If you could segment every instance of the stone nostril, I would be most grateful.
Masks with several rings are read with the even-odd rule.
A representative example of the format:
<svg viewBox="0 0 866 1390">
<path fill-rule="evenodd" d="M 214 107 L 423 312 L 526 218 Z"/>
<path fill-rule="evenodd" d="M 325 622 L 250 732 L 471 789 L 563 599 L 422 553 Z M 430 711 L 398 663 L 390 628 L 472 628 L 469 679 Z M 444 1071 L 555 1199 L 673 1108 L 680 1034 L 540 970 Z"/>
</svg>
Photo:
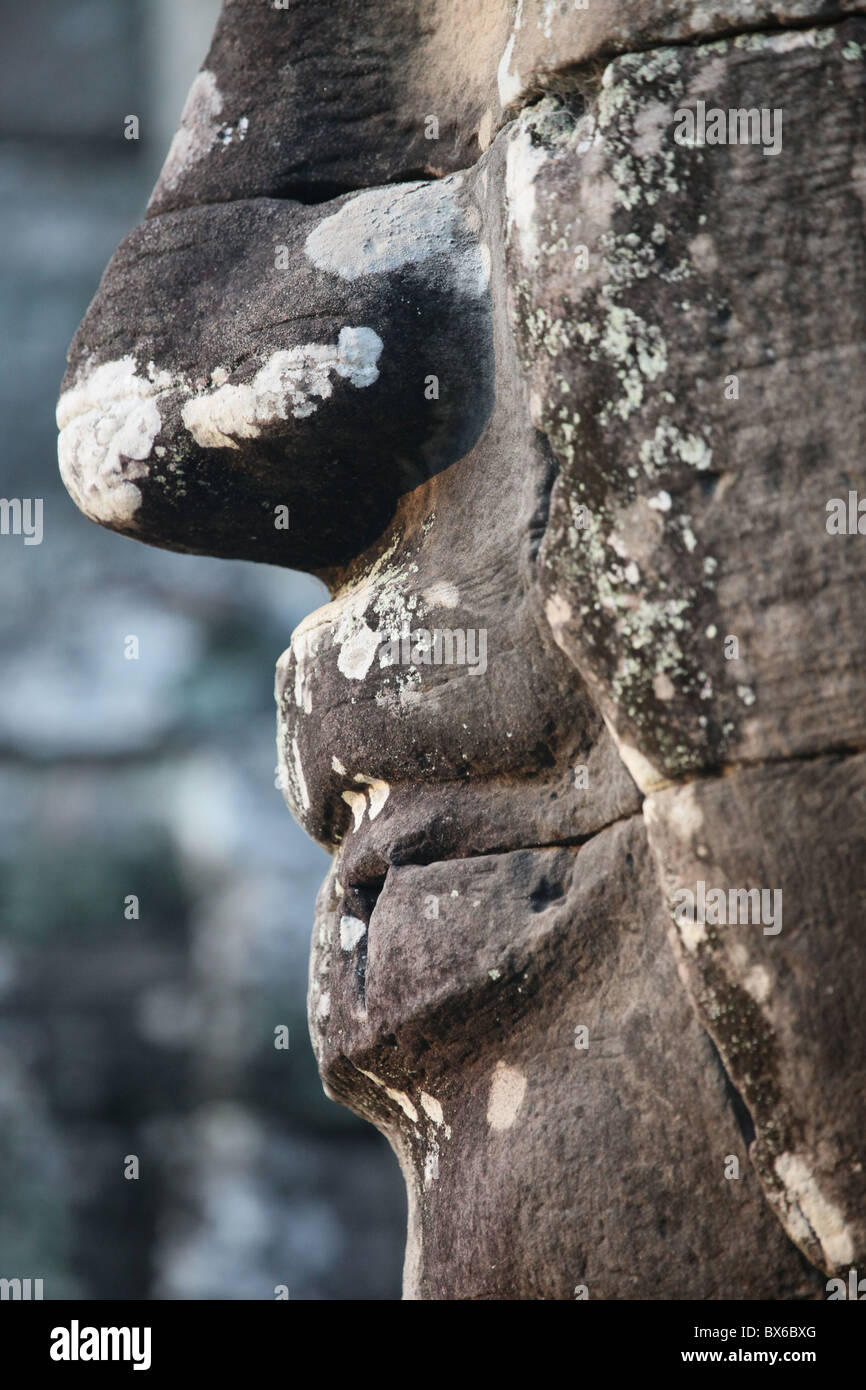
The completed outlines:
<svg viewBox="0 0 866 1390">
<path fill-rule="evenodd" d="M 565 890 L 562 883 L 550 880 L 547 875 L 543 875 L 530 894 L 530 905 L 533 913 L 538 913 L 543 911 L 553 903 L 564 898 Z"/>
<path fill-rule="evenodd" d="M 701 492 L 703 496 L 713 498 L 720 479 L 720 473 L 712 471 L 702 471 L 698 476 L 698 481 Z"/>
<path fill-rule="evenodd" d="M 364 883 L 349 884 L 345 890 L 345 902 L 349 910 L 368 926 L 385 882 L 385 874 Z"/>
<path fill-rule="evenodd" d="M 386 877 L 382 876 L 374 881 L 361 884 L 350 884 L 345 887 L 343 897 L 344 912 L 340 920 L 340 938 L 342 950 L 354 955 L 354 973 L 361 1007 L 366 1008 L 366 980 L 369 937 L 368 932 L 372 916 L 385 882 Z"/>
<path fill-rule="evenodd" d="M 355 975 L 361 1006 L 366 1009 L 366 980 L 368 941 L 366 935 L 359 946 L 355 964 Z"/>
</svg>

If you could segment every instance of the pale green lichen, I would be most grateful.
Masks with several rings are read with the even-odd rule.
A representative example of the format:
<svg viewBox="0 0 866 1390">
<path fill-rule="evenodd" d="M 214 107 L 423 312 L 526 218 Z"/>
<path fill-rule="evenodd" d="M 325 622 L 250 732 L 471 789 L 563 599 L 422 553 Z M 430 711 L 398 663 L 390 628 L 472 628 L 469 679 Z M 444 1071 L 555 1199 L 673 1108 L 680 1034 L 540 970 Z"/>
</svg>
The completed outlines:
<svg viewBox="0 0 866 1390">
<path fill-rule="evenodd" d="M 797 48 L 809 47 L 820 50 L 829 46 L 837 39 L 836 29 L 830 27 L 805 30 L 785 30 L 780 33 L 756 33 L 739 35 L 733 41 L 733 46 L 741 51 L 758 52 L 785 52 Z"/>
<path fill-rule="evenodd" d="M 698 267 L 681 251 L 680 206 L 691 194 L 691 179 L 704 160 L 703 151 L 679 152 L 673 138 L 673 112 L 688 90 L 682 49 L 618 59 L 607 68 L 595 115 L 577 122 L 560 110 L 555 117 L 555 146 L 549 159 L 532 157 L 538 180 L 534 227 L 538 256 L 513 283 L 516 320 L 527 360 L 540 373 L 538 415 L 558 458 L 571 472 L 571 488 L 560 524 L 561 548 L 551 549 L 541 562 L 553 572 L 568 575 L 583 642 L 603 666 L 616 707 L 671 776 L 694 766 L 693 732 L 712 723 L 699 709 L 714 698 L 712 680 L 696 655 L 693 638 L 714 582 L 715 558 L 702 566 L 691 516 L 681 512 L 665 517 L 665 552 L 674 567 L 667 575 L 616 534 L 616 518 L 603 500 L 616 488 L 618 509 L 635 503 L 644 476 L 653 481 L 686 468 L 701 472 L 712 467 L 713 450 L 701 430 L 686 431 L 673 423 L 679 397 L 673 381 L 665 383 L 674 351 L 665 338 L 665 318 L 654 310 L 658 287 L 694 279 Z M 555 300 L 539 304 L 538 259 L 549 256 L 557 268 L 577 242 L 589 246 L 589 261 Z M 560 180 L 548 179 L 550 161 L 567 157 L 584 178 L 587 197 L 564 198 Z M 619 424 L 638 416 L 644 441 L 631 458 L 621 457 Z M 536 138 L 543 140 L 556 108 L 543 101 L 531 119 Z M 666 299 L 682 312 L 700 312 L 701 290 L 698 284 L 688 298 Z M 581 396 L 589 384 L 591 405 L 580 412 L 562 397 Z M 601 451 L 586 429 L 607 431 Z M 669 195 L 677 195 L 670 212 L 654 209 Z M 694 713 L 690 734 L 681 724 L 689 707 Z M 705 225 L 708 216 L 695 208 L 695 221 Z M 591 140 L 586 138 L 587 119 L 595 122 Z"/>
<path fill-rule="evenodd" d="M 666 417 L 662 417 L 656 426 L 652 439 L 644 440 L 638 452 L 648 478 L 653 478 L 677 459 L 699 471 L 705 471 L 711 467 L 713 455 L 711 446 L 698 434 L 685 435 Z"/>
</svg>

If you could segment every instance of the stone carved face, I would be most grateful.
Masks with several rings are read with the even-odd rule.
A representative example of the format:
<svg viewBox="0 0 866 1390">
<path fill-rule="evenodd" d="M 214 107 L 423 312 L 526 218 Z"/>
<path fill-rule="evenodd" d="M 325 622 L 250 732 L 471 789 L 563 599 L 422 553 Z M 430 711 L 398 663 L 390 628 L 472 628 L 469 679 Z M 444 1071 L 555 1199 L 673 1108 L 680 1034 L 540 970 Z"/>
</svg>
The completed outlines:
<svg viewBox="0 0 866 1390">
<path fill-rule="evenodd" d="M 707 6 L 528 0 L 273 7 L 229 0 L 143 223 L 119 248 L 74 342 L 59 408 L 61 471 L 74 500 L 94 520 L 151 544 L 308 569 L 327 580 L 332 602 L 303 621 L 277 666 L 278 740 L 284 789 L 294 815 L 335 857 L 317 906 L 310 979 L 310 1026 L 326 1090 L 384 1130 L 400 1158 L 409 1194 L 407 1297 L 804 1297 L 865 1256 L 862 1154 L 865 1049 L 859 950 L 864 661 L 856 633 L 865 573 L 856 540 L 828 534 L 825 503 L 855 487 L 862 472 L 863 273 L 863 20 L 808 29 L 809 3 L 749 5 L 747 29 L 737 0 Z M 710 108 L 773 112 L 780 143 L 676 140 L 677 113 Z M 700 883 L 738 911 L 670 913 Z M 755 904 L 783 902 L 778 922 Z"/>
</svg>

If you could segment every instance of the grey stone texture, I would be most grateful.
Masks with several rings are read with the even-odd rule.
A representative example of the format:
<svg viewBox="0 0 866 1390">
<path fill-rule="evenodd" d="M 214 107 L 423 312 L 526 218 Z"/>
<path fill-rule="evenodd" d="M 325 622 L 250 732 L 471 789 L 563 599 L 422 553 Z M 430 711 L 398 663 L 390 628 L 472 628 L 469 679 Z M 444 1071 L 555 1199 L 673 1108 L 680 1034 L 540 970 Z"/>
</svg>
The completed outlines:
<svg viewBox="0 0 866 1390">
<path fill-rule="evenodd" d="M 315 911 L 309 997 L 310 1031 L 327 1092 L 383 1130 L 401 1161 L 410 1205 L 403 1296 L 439 1299 L 820 1298 L 828 1276 L 865 1262 L 862 912 L 862 538 L 829 531 L 827 504 L 864 484 L 864 21 L 853 5 L 472 3 L 294 4 L 286 10 L 229 0 L 142 224 L 119 248 L 73 343 L 59 408 L 61 472 L 75 500 L 96 521 L 150 544 L 308 569 L 329 584 L 330 601 L 301 621 L 276 669 L 282 787 L 295 818 L 334 858 Z M 678 916 L 682 896 L 702 884 L 735 903 L 736 922 Z M 712 139 L 682 137 L 682 112 L 718 111 Z M 778 930 L 763 915 L 762 891 L 782 894 Z"/>
</svg>

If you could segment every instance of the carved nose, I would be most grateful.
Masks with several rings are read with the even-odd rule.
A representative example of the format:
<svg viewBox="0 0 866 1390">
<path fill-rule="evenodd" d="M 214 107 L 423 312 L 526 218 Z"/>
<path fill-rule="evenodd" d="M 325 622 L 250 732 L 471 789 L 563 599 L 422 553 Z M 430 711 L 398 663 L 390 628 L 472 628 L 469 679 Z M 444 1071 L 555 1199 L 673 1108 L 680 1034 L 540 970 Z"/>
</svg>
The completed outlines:
<svg viewBox="0 0 866 1390">
<path fill-rule="evenodd" d="M 179 550 L 264 561 L 311 570 L 344 563 L 365 548 L 383 528 L 399 495 L 468 452 L 488 416 L 492 392 L 490 312 L 484 251 L 466 221 L 468 186 L 459 174 L 437 182 L 393 186 L 351 194 L 319 208 L 269 198 L 193 207 L 149 219 L 122 243 L 74 340 L 58 410 L 60 467 L 64 482 L 79 507 L 95 521 L 147 542 Z"/>
<path fill-rule="evenodd" d="M 58 409 L 60 469 L 68 490 L 85 515 L 112 529 L 170 549 L 262 561 L 315 571 L 345 564 L 371 543 L 386 525 L 398 496 L 468 453 L 490 413 L 493 387 L 492 333 L 485 253 L 471 175 L 393 182 L 422 161 L 423 121 L 416 136 L 383 128 L 382 105 L 395 104 L 390 85 L 401 45 L 374 6 L 359 17 L 316 6 L 313 41 L 310 6 L 278 7 L 228 0 L 142 225 L 120 245 L 73 343 Z M 448 146 L 447 168 L 476 157 L 458 141 Z M 357 19 L 364 36 L 355 47 L 339 26 Z"/>
</svg>

